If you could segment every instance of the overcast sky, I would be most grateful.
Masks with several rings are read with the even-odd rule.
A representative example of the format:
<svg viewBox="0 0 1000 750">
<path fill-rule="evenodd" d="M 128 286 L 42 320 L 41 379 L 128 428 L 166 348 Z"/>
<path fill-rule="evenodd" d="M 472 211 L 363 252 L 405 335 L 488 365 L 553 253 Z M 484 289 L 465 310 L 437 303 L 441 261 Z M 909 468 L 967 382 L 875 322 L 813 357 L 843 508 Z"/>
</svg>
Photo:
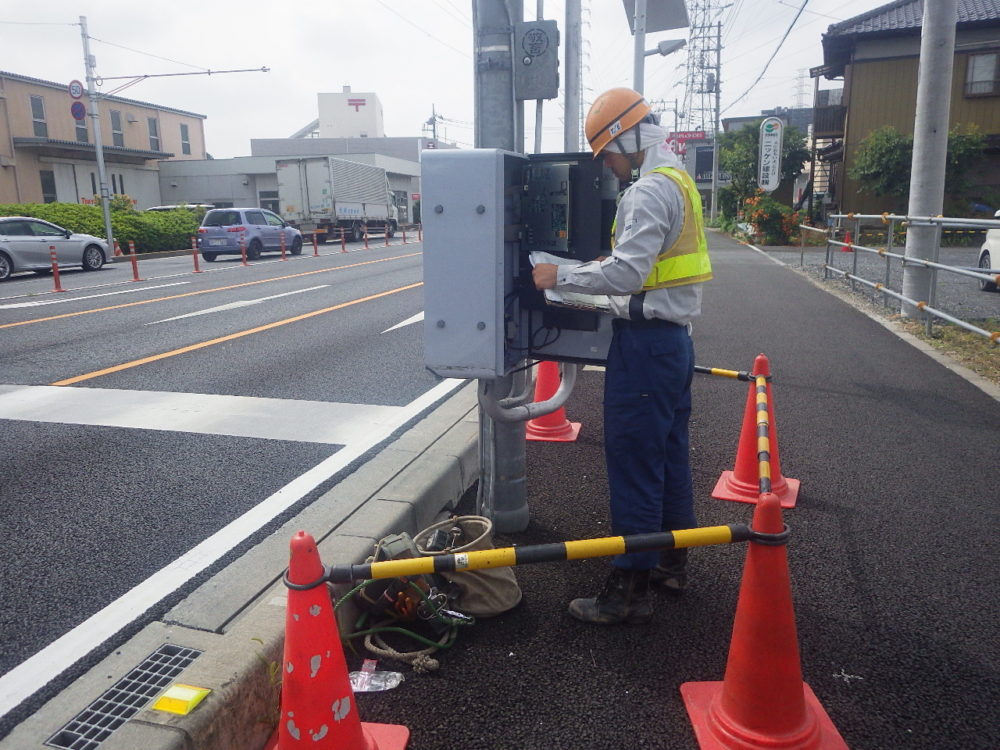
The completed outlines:
<svg viewBox="0 0 1000 750">
<path fill-rule="evenodd" d="M 443 119 L 438 136 L 467 147 L 474 142 L 471 0 L 299 0 L 293 3 L 217 0 L 195 4 L 141 3 L 134 0 L 56 0 L 20 5 L 8 0 L 0 12 L 0 69 L 61 83 L 85 78 L 79 16 L 87 18 L 98 74 L 105 77 L 269 67 L 270 71 L 146 79 L 120 91 L 121 96 L 204 114 L 207 149 L 216 159 L 250 154 L 250 138 L 287 137 L 317 117 L 317 92 L 340 92 L 346 84 L 356 93 L 375 92 L 383 105 L 386 136 L 420 136 L 434 106 Z M 829 25 L 883 5 L 876 0 L 807 0 L 796 24 L 760 81 L 754 84 L 802 6 L 801 0 L 719 0 L 723 35 L 721 105 L 723 116 L 756 115 L 762 109 L 811 103 L 813 82 L 799 73 L 822 63 L 821 35 Z M 609 87 L 632 85 L 632 39 L 621 0 L 584 0 L 585 102 Z M 685 51 L 665 57 L 646 57 L 646 95 L 649 100 L 684 101 Z M 563 151 L 561 99 L 544 103 L 544 151 Z M 565 0 L 544 0 L 544 16 L 565 28 Z M 684 30 L 649 35 L 647 50 L 663 39 L 687 37 Z M 532 145 L 534 102 L 526 106 L 528 151 Z M 526 19 L 535 20 L 536 2 L 524 0 Z M 106 81 L 99 90 L 108 93 L 129 81 Z M 663 120 L 672 125 L 673 107 Z M 820 88 L 837 86 L 824 80 Z"/>
</svg>

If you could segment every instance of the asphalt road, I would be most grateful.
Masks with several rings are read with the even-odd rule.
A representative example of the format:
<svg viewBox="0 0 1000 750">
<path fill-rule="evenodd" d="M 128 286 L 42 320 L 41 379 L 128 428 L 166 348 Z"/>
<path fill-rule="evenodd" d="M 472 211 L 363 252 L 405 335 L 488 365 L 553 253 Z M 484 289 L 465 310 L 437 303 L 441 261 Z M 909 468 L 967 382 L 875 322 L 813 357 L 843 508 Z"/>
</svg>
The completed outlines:
<svg viewBox="0 0 1000 750">
<path fill-rule="evenodd" d="M 992 469 L 1000 459 L 1000 403 L 804 277 L 714 232 L 709 238 L 716 277 L 706 288 L 703 317 L 694 325 L 697 363 L 707 366 L 749 370 L 758 352 L 769 355 L 783 475 L 802 481 L 798 505 L 784 514 L 792 534 L 788 548 L 803 674 L 849 747 L 859 750 L 984 750 L 1000 747 L 1000 632 L 997 625 L 997 491 Z M 657 593 L 654 621 L 647 626 L 603 628 L 577 623 L 565 611 L 570 598 L 595 595 L 609 568 L 604 560 L 525 566 L 516 570 L 525 598 L 516 609 L 463 631 L 435 674 L 412 674 L 395 690 L 357 696 L 363 720 L 405 724 L 412 730 L 411 750 L 597 748 L 604 750 L 697 748 L 678 687 L 685 682 L 723 679 L 745 550 L 731 545 L 692 552 L 692 588 L 679 598 Z M 566 406 L 567 417 L 584 425 L 577 443 L 527 443 L 529 529 L 497 539 L 498 545 L 543 543 L 608 535 L 607 490 L 601 433 L 601 371 L 586 370 Z M 750 521 L 753 507 L 709 497 L 722 470 L 732 469 L 748 385 L 719 377 L 696 376 L 692 432 L 696 511 L 701 525 Z M 352 668 L 361 660 L 348 651 Z M 384 659 L 379 668 L 400 667 Z"/>
<path fill-rule="evenodd" d="M 237 258 L 202 264 L 203 274 L 193 274 L 190 256 L 141 260 L 141 283 L 133 282 L 130 264 L 115 263 L 96 273 L 69 271 L 61 276 L 65 294 L 53 293 L 51 277 L 18 276 L 0 286 L 0 438 L 6 459 L 0 491 L 0 576 L 8 583 L 0 588 L 0 682 L 15 668 L 68 633 L 328 457 L 376 438 L 387 425 L 411 418 L 406 406 L 437 383 L 422 363 L 422 246 L 394 239 L 393 247 L 350 245 L 346 254 L 333 244 L 283 262 L 269 255 L 245 268 Z M 316 487 L 178 589 L 154 592 L 154 607 L 128 627 L 135 630 L 330 484 Z"/>
</svg>

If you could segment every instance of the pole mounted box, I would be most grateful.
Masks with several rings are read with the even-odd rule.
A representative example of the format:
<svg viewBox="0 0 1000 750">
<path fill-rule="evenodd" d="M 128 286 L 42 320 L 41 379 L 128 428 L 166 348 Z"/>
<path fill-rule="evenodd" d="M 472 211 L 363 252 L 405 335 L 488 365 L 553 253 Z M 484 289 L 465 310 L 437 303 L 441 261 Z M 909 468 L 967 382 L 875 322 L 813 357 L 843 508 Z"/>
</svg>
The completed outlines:
<svg viewBox="0 0 1000 750">
<path fill-rule="evenodd" d="M 554 99 L 558 96 L 559 82 L 558 57 L 559 35 L 556 21 L 518 22 L 514 24 L 514 47 L 512 53 L 515 99 L 522 100 Z"/>
<path fill-rule="evenodd" d="M 593 310 L 552 306 L 534 289 L 529 252 L 542 251 L 571 262 L 585 262 L 610 253 L 610 228 L 614 216 L 618 182 L 590 153 L 525 155 L 492 149 L 425 151 L 422 157 L 424 248 L 425 365 L 440 377 L 494 379 L 511 373 L 525 358 L 604 364 L 611 335 L 611 316 Z"/>
</svg>

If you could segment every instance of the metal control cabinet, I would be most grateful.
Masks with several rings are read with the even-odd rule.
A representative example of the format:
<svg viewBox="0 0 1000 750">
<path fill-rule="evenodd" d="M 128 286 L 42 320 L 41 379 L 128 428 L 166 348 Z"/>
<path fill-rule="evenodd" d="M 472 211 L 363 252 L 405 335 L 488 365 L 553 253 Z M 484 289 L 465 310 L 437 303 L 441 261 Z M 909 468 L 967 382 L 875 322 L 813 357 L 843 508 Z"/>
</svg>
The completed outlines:
<svg viewBox="0 0 1000 750">
<path fill-rule="evenodd" d="M 614 214 L 618 183 L 590 154 L 541 154 L 528 156 L 492 149 L 425 151 L 422 157 L 425 307 L 425 364 L 441 377 L 492 379 L 508 374 L 526 358 L 603 364 L 611 338 L 611 318 L 608 314 L 552 307 L 533 286 L 529 253 L 537 249 L 581 263 L 610 253 L 610 227 Z"/>
<path fill-rule="evenodd" d="M 504 301 L 514 291 L 517 244 L 517 187 L 514 183 L 524 156 L 494 149 L 469 150 L 424 151 L 422 155 L 422 218 L 424 231 L 425 333 L 425 365 L 434 373 L 443 377 L 492 379 L 503 375 L 516 363 L 516 354 L 505 354 L 505 320 Z"/>
</svg>

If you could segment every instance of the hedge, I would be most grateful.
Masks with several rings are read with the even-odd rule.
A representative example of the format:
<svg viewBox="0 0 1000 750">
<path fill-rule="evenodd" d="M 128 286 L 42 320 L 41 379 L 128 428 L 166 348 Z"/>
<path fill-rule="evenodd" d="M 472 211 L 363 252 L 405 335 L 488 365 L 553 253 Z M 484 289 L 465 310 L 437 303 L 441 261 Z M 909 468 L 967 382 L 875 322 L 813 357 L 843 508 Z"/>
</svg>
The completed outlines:
<svg viewBox="0 0 1000 750">
<path fill-rule="evenodd" d="M 122 249 L 127 251 L 128 241 L 134 241 L 137 253 L 186 249 L 191 247 L 191 237 L 197 233 L 202 213 L 185 209 L 157 212 L 141 212 L 129 209 L 111 211 L 112 232 Z M 0 204 L 0 216 L 27 216 L 51 222 L 74 232 L 84 233 L 104 238 L 106 234 L 101 206 L 70 203 L 48 203 L 44 204 Z"/>
</svg>

